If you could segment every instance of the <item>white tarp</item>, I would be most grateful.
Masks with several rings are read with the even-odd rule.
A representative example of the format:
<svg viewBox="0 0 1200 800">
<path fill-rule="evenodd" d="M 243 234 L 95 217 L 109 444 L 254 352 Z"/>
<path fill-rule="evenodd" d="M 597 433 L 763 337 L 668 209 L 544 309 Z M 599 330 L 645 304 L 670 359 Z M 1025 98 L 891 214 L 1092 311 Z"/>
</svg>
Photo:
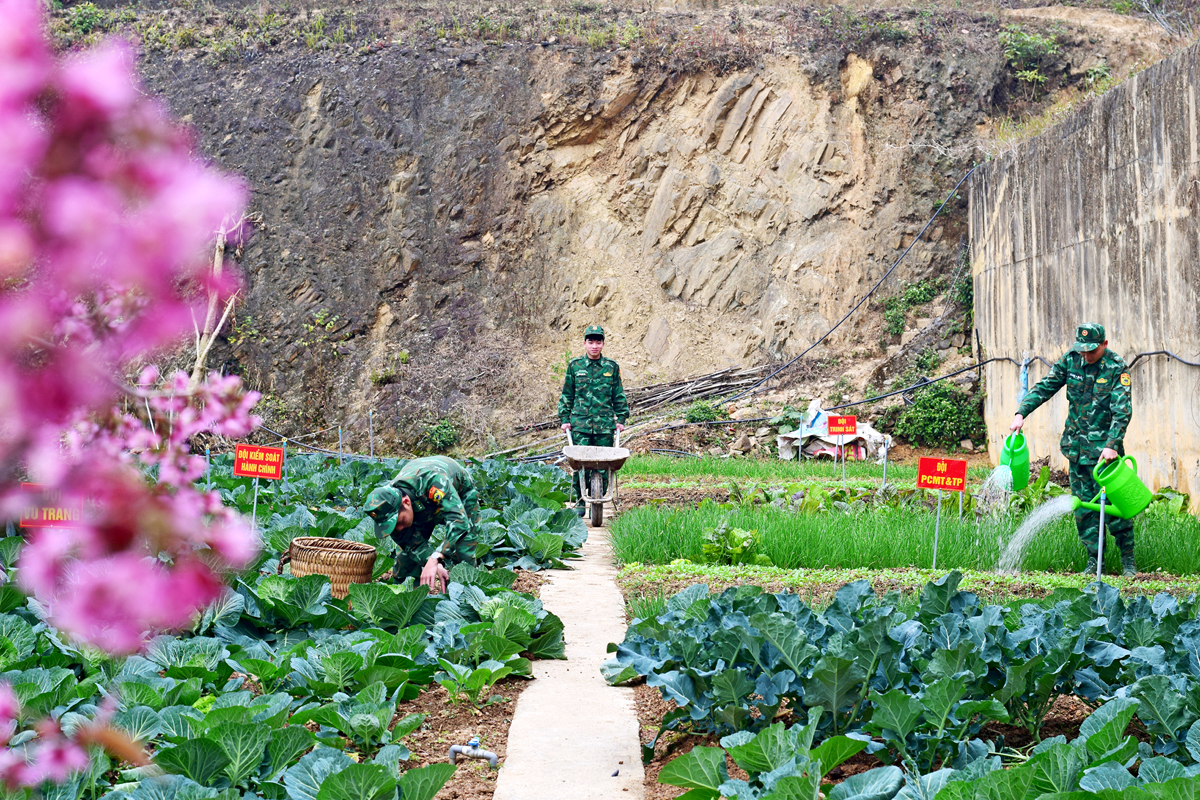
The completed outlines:
<svg viewBox="0 0 1200 800">
<path fill-rule="evenodd" d="M 826 456 L 836 458 L 840 456 L 840 439 L 844 439 L 847 460 L 865 460 L 873 456 L 881 458 L 891 443 L 891 437 L 881 433 L 865 421 L 859 420 L 856 426 L 857 434 L 852 437 L 829 436 L 828 431 L 828 413 L 822 409 L 819 399 L 815 399 L 810 402 L 805 415 L 806 422 L 799 429 L 776 437 L 780 460 L 794 460 L 800 455 L 811 458 Z"/>
</svg>

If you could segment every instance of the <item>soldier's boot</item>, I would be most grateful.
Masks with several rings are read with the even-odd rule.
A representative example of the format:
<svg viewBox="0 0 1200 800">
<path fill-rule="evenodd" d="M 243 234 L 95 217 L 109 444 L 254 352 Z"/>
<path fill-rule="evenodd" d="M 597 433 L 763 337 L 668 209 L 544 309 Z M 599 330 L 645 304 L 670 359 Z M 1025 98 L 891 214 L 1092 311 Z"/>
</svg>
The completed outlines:
<svg viewBox="0 0 1200 800">
<path fill-rule="evenodd" d="M 1124 577 L 1132 577 L 1136 576 L 1137 572 L 1133 553 L 1123 553 L 1121 557 L 1122 567 L 1122 573 Z"/>
<path fill-rule="evenodd" d="M 1084 574 L 1096 575 L 1098 565 L 1097 562 L 1097 556 L 1094 554 L 1090 554 L 1088 558 L 1087 563 L 1085 567 Z"/>
</svg>

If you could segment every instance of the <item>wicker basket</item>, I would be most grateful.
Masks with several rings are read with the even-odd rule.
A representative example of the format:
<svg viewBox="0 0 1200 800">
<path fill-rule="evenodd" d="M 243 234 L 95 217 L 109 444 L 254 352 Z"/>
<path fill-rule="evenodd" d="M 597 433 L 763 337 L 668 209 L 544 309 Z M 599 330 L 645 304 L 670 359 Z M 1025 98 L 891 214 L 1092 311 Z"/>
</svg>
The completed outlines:
<svg viewBox="0 0 1200 800">
<path fill-rule="evenodd" d="M 325 575 L 330 578 L 332 596 L 341 599 L 347 596 L 349 583 L 370 583 L 377 556 L 376 548 L 370 545 L 328 537 L 298 537 L 292 540 L 287 554 L 280 561 L 278 572 L 290 559 L 292 575 L 299 577 L 314 574 Z"/>
</svg>

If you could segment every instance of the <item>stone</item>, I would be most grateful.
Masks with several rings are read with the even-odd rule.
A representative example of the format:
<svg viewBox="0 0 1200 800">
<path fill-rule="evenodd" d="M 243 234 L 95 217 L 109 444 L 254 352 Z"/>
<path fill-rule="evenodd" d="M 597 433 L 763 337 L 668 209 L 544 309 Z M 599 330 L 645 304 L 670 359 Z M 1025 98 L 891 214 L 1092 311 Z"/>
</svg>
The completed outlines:
<svg viewBox="0 0 1200 800">
<path fill-rule="evenodd" d="M 648 327 L 647 332 L 643 341 L 643 345 L 649 354 L 656 360 L 661 360 L 667 351 L 670 343 L 671 328 L 667 320 L 660 316 L 653 320 Z"/>
<path fill-rule="evenodd" d="M 583 301 L 586 306 L 593 307 L 600 303 L 607 295 L 609 288 L 606 282 L 601 281 L 596 283 L 584 298 Z"/>
<path fill-rule="evenodd" d="M 901 347 L 906 346 L 918 335 L 919 331 L 915 330 L 906 330 L 901 335 Z"/>
<path fill-rule="evenodd" d="M 943 339 L 937 342 L 936 349 L 942 351 L 949 349 L 951 345 L 949 340 Z"/>
<path fill-rule="evenodd" d="M 745 452 L 752 449 L 753 445 L 749 436 L 743 433 L 730 448 Z"/>
<path fill-rule="evenodd" d="M 964 334 L 960 333 L 955 333 L 951 338 L 951 345 L 956 348 L 962 347 L 966 342 L 966 338 Z"/>
<path fill-rule="evenodd" d="M 767 427 L 759 427 L 755 433 L 755 436 L 760 439 L 770 436 L 771 429 Z"/>
<path fill-rule="evenodd" d="M 713 456 L 719 456 L 724 454 L 724 450 L 719 447 L 713 447 L 708 450 L 709 454 Z"/>
<path fill-rule="evenodd" d="M 973 442 L 969 439 L 965 439 L 960 441 L 959 445 L 962 450 L 968 453 L 973 453 L 975 448 Z"/>
<path fill-rule="evenodd" d="M 730 419 L 736 420 L 740 420 L 753 418 L 762 414 L 758 410 L 750 407 L 743 407 L 737 409 L 730 414 Z"/>
</svg>

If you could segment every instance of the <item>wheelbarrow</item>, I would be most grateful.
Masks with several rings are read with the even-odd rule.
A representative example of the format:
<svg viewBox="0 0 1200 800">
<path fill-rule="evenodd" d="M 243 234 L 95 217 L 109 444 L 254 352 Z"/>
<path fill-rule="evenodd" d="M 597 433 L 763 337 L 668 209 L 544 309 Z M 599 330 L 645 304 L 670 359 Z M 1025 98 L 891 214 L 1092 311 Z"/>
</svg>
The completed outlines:
<svg viewBox="0 0 1200 800">
<path fill-rule="evenodd" d="M 603 523 L 603 505 L 610 502 L 615 504 L 617 500 L 617 483 L 615 474 L 631 455 L 630 450 L 619 446 L 620 431 L 616 432 L 613 447 L 575 446 L 569 429 L 567 435 L 568 444 L 562 451 L 568 465 L 574 470 L 580 485 L 581 496 L 585 504 L 586 514 L 590 519 L 592 527 L 601 527 Z M 603 493 L 604 477 L 602 472 L 607 474 L 609 493 Z M 593 470 L 589 487 L 585 481 L 586 470 Z"/>
</svg>

